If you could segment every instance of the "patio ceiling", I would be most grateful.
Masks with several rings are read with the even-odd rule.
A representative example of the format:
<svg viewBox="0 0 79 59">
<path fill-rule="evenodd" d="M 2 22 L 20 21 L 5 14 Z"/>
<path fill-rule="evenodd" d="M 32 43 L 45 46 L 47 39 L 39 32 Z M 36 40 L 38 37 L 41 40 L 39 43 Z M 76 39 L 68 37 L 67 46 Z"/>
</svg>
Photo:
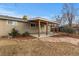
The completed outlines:
<svg viewBox="0 0 79 59">
<path fill-rule="evenodd" d="M 50 24 L 54 23 L 46 20 L 38 19 L 34 19 L 36 20 L 31 20 L 27 21 L 30 22 L 37 23 L 38 25 L 39 20 L 41 24 L 46 24 L 48 22 Z"/>
</svg>

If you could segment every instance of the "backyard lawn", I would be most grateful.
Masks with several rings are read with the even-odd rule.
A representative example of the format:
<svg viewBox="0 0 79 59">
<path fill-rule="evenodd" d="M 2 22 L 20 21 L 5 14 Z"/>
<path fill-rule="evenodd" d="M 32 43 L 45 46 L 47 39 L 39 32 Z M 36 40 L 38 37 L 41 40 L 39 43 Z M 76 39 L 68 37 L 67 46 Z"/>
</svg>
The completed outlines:
<svg viewBox="0 0 79 59">
<path fill-rule="evenodd" d="M 75 41 L 77 40 L 79 39 L 72 40 L 70 41 L 74 41 L 73 42 L 69 42 L 65 40 L 66 38 L 66 37 L 62 37 L 64 39 L 61 39 L 61 37 L 52 37 L 48 37 L 48 40 L 47 38 L 40 38 L 39 40 L 36 38 L 32 39 L 20 38 L 15 38 L 17 39 L 11 38 L 13 39 L 0 38 L 0 55 L 7 56 L 29 56 L 27 55 L 36 56 L 54 56 L 55 55 L 57 56 L 64 55 L 62 56 L 67 55 L 69 56 L 70 55 L 79 55 L 79 46 L 78 42 L 77 42 Z M 72 38 L 71 37 L 67 37 L 68 40 L 68 38 Z M 74 44 L 74 43 L 75 42 L 78 44 Z M 61 40 L 59 41 L 57 41 L 57 40 Z M 55 38 L 56 40 L 55 42 Z M 45 40 L 46 39 L 46 42 Z"/>
</svg>

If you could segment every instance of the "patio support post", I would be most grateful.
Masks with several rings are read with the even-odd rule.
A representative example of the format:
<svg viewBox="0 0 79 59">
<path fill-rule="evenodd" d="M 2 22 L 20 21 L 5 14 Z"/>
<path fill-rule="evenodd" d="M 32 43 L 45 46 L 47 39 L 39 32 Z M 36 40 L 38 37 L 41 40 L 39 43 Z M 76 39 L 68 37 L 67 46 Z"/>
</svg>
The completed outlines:
<svg viewBox="0 0 79 59">
<path fill-rule="evenodd" d="M 29 28 L 30 31 L 31 29 L 31 23 L 29 22 L 30 27 L 29 25 L 30 30 Z"/>
<path fill-rule="evenodd" d="M 48 35 L 48 22 L 46 22 L 46 35 Z"/>
<path fill-rule="evenodd" d="M 38 39 L 40 36 L 40 20 L 38 20 Z"/>
</svg>

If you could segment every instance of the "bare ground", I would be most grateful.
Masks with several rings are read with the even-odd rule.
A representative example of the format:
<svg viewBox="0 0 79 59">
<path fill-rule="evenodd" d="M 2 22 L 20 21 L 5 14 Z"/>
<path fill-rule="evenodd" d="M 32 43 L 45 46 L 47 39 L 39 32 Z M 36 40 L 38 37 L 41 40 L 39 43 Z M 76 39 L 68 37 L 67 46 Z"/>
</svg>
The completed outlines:
<svg viewBox="0 0 79 59">
<path fill-rule="evenodd" d="M 79 55 L 79 46 L 78 42 L 79 44 L 79 39 L 66 36 L 61 36 L 63 37 L 59 36 L 54 37 L 56 36 L 53 37 L 41 38 L 39 40 L 36 38 L 32 39 L 22 38 L 16 38 L 10 39 L 4 38 L 0 38 L 0 55 L 5 56 L 55 56 L 53 55 L 58 56 L 62 56 L 67 55 L 65 56 L 75 55 L 73 56 L 77 55 L 75 56 Z"/>
</svg>

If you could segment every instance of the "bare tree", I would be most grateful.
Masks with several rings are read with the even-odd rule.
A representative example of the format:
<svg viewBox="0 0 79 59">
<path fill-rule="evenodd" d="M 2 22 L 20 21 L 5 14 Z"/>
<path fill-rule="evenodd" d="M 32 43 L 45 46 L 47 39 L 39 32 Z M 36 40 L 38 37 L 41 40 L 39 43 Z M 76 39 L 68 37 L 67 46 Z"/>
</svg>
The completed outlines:
<svg viewBox="0 0 79 59">
<path fill-rule="evenodd" d="M 72 23 L 75 18 L 75 9 L 73 5 L 74 4 L 69 4 L 67 3 L 63 5 L 62 14 L 62 19 L 66 22 L 67 21 L 69 25 L 69 27 L 72 27 Z"/>
<path fill-rule="evenodd" d="M 62 20 L 60 16 L 58 15 L 59 16 L 55 16 L 56 22 L 59 26 L 62 24 Z"/>
<path fill-rule="evenodd" d="M 79 29 L 79 19 L 77 19 L 76 24 Z"/>
</svg>

